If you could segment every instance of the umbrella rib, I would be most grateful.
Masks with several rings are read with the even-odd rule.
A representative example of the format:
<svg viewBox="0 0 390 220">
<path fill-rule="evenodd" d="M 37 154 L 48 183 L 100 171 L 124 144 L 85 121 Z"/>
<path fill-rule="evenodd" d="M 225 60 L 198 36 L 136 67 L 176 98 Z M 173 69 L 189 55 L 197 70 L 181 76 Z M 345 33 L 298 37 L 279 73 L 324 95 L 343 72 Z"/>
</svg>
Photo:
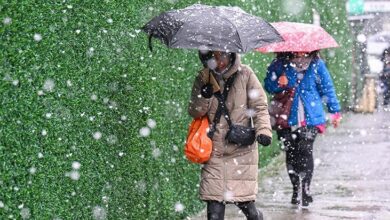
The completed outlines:
<svg viewBox="0 0 390 220">
<path fill-rule="evenodd" d="M 187 20 L 189 20 L 191 16 L 190 17 L 189 15 L 185 17 L 185 21 L 184 23 L 184 21 L 183 20 L 183 25 L 179 27 L 173 35 L 172 33 L 172 40 L 176 35 L 176 34 L 180 32 L 184 25 L 185 22 L 187 22 L 189 21 Z M 167 46 L 171 47 L 171 41 L 169 41 L 169 45 Z M 192 9 L 186 9 L 189 10 L 194 10 Z"/>
<path fill-rule="evenodd" d="M 226 20 L 235 28 L 236 32 L 237 35 L 240 42 L 242 46 L 244 47 L 244 45 L 241 40 L 240 34 L 239 34 L 237 26 L 231 21 L 227 18 L 225 17 L 221 17 Z M 241 48 L 243 52 L 245 50 L 242 48 Z"/>
</svg>

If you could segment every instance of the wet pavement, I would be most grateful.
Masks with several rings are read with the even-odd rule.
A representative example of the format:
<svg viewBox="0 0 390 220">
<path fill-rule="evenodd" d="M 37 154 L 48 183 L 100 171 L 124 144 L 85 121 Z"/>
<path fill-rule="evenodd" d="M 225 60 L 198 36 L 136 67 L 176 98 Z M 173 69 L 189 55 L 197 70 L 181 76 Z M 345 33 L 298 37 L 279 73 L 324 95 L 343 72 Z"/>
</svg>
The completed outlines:
<svg viewBox="0 0 390 220">
<path fill-rule="evenodd" d="M 284 153 L 278 157 L 266 168 L 260 171 L 259 192 L 256 204 L 262 211 L 266 220 L 335 220 L 343 219 L 355 220 L 390 220 L 390 112 L 380 110 L 372 114 L 345 114 L 342 125 L 337 129 L 330 128 L 325 135 L 319 135 L 314 146 L 315 169 L 311 189 L 314 201 L 307 210 L 290 204 L 292 190 L 284 164 Z M 237 220 L 246 219 L 242 213 L 233 205 L 227 205 L 225 220 Z M 205 209 L 198 216 L 190 219 L 206 219 Z"/>
</svg>

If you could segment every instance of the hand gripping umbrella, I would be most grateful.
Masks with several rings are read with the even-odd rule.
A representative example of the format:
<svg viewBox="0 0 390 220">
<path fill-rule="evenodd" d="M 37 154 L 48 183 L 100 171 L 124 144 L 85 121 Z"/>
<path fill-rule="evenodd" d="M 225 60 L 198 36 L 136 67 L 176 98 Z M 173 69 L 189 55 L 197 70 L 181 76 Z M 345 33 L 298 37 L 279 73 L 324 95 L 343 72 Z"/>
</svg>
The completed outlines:
<svg viewBox="0 0 390 220">
<path fill-rule="evenodd" d="M 285 41 L 267 45 L 259 48 L 257 50 L 264 53 L 271 52 L 309 52 L 322 49 L 335 47 L 339 46 L 332 36 L 325 31 L 322 27 L 316 25 L 310 24 L 299 23 L 289 22 L 278 22 L 274 23 L 271 23 L 282 36 Z"/>
<path fill-rule="evenodd" d="M 154 18 L 150 21 L 142 28 L 149 36 L 149 46 L 151 50 L 151 38 L 154 37 L 159 39 L 170 48 L 182 48 L 243 53 L 247 52 L 255 48 L 258 48 L 274 42 L 279 42 L 283 40 L 277 31 L 267 22 L 261 18 L 249 14 L 237 7 L 215 6 L 211 6 L 196 4 L 183 9 L 167 11 Z"/>
</svg>

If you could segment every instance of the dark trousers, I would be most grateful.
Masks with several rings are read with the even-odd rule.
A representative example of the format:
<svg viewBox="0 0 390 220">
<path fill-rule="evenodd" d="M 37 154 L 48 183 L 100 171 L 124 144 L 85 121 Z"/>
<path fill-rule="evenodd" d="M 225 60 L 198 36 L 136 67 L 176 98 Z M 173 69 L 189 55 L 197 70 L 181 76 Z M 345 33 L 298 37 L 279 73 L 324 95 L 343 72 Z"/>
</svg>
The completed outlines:
<svg viewBox="0 0 390 220">
<path fill-rule="evenodd" d="M 286 152 L 286 165 L 288 174 L 293 187 L 294 192 L 298 191 L 300 184 L 299 177 L 302 181 L 302 189 L 305 189 L 304 192 L 308 192 L 310 185 L 313 173 L 314 166 L 313 153 L 313 146 L 316 136 L 318 132 L 317 128 L 313 127 L 303 127 L 291 132 L 291 129 L 285 129 L 277 131 L 279 140 L 283 142 Z"/>
<path fill-rule="evenodd" d="M 225 211 L 225 203 L 216 201 L 207 201 L 207 219 L 210 220 L 222 220 L 224 219 Z M 247 220 L 263 220 L 263 218 L 262 214 L 256 207 L 254 201 L 251 201 L 247 202 L 240 202 L 234 203 L 235 205 L 239 207 L 247 218 Z"/>
<path fill-rule="evenodd" d="M 387 85 L 386 83 L 385 90 L 383 92 L 383 105 L 388 105 L 390 102 L 390 87 L 389 87 L 390 85 Z"/>
</svg>

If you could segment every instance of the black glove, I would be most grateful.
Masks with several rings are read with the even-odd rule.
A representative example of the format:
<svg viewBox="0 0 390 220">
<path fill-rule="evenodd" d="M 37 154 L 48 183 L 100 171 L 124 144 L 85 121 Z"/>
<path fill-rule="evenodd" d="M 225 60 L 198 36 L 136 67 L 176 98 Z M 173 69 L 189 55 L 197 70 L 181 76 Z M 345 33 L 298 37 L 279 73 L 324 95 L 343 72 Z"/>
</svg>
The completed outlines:
<svg viewBox="0 0 390 220">
<path fill-rule="evenodd" d="M 257 140 L 259 144 L 261 144 L 263 146 L 267 146 L 271 144 L 272 140 L 272 138 L 266 135 L 262 134 L 261 133 L 258 137 L 257 135 Z"/>
<path fill-rule="evenodd" d="M 213 94 L 213 88 L 212 84 L 208 83 L 201 87 L 201 93 L 202 97 L 207 98 L 211 98 Z"/>
</svg>

